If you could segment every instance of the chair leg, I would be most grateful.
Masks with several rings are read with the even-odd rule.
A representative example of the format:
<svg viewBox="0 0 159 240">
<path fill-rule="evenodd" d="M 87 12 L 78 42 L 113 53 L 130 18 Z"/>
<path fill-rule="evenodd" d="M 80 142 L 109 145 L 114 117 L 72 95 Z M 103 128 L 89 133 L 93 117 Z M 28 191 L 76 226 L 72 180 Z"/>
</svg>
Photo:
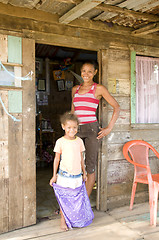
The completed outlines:
<svg viewBox="0 0 159 240">
<path fill-rule="evenodd" d="M 148 192 L 151 192 L 151 197 L 150 195 L 149 193 L 150 203 L 150 225 L 152 225 L 156 226 L 157 218 L 157 213 L 158 197 L 158 183 L 156 183 L 154 182 L 153 190 L 153 192 L 151 188 L 151 191 Z"/>
<path fill-rule="evenodd" d="M 130 205 L 130 209 L 131 211 L 133 206 L 135 194 L 136 190 L 137 184 L 136 182 L 133 182 L 132 192 L 131 197 Z"/>
</svg>

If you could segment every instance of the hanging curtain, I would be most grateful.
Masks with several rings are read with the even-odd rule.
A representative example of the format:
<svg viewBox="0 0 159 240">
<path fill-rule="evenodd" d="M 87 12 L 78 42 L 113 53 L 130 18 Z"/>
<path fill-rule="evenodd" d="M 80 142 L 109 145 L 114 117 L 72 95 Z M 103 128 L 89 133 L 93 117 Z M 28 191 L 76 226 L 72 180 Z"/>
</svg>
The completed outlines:
<svg viewBox="0 0 159 240">
<path fill-rule="evenodd" d="M 159 58 L 136 56 L 136 123 L 159 123 Z"/>
</svg>

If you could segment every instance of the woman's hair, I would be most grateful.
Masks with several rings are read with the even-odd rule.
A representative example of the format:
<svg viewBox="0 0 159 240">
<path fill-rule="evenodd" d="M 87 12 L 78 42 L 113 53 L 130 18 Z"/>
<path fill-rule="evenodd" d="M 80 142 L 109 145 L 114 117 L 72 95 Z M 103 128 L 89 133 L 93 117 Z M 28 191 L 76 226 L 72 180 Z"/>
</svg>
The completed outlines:
<svg viewBox="0 0 159 240">
<path fill-rule="evenodd" d="M 79 121 L 76 115 L 70 112 L 67 112 L 63 114 L 60 118 L 61 125 L 62 124 L 64 124 L 65 125 L 67 121 L 73 121 L 77 122 L 78 125 L 79 123 Z"/>
<path fill-rule="evenodd" d="M 92 60 L 90 60 L 83 62 L 83 63 L 81 67 L 82 69 L 83 65 L 88 64 L 92 65 L 96 71 L 97 68 L 98 70 L 98 66 L 97 62 L 96 62 Z"/>
</svg>

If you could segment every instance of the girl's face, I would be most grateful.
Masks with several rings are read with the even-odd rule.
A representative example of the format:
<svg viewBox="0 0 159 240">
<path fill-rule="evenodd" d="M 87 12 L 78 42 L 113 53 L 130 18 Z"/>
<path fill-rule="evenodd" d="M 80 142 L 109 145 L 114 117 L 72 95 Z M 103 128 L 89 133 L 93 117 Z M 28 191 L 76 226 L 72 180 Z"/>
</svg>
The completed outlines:
<svg viewBox="0 0 159 240">
<path fill-rule="evenodd" d="M 97 71 L 94 67 L 94 65 L 88 63 L 87 65 L 87 63 L 83 65 L 81 69 L 81 77 L 83 78 L 84 82 L 92 82 L 93 78 L 97 72 Z"/>
<path fill-rule="evenodd" d="M 66 138 L 71 140 L 75 139 L 75 136 L 78 130 L 78 125 L 76 121 L 69 120 L 68 122 L 67 120 L 65 124 L 62 124 L 63 131 L 64 129 L 65 131 L 65 136 Z"/>
</svg>

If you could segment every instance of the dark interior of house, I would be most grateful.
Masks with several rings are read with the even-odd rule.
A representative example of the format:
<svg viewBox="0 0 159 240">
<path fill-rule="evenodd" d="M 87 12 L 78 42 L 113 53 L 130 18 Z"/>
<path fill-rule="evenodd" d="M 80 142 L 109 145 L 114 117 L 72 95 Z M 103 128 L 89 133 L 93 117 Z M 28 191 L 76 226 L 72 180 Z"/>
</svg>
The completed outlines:
<svg viewBox="0 0 159 240">
<path fill-rule="evenodd" d="M 35 66 L 36 68 L 36 158 L 37 180 L 37 219 L 49 218 L 55 216 L 58 212 L 59 208 L 53 190 L 49 185 L 49 181 L 52 176 L 53 163 L 54 159 L 54 153 L 53 151 L 56 140 L 64 134 L 59 121 L 60 116 L 65 112 L 71 110 L 71 91 L 73 86 L 81 83 L 80 72 L 80 68 L 83 62 L 90 60 L 97 61 L 97 53 L 94 51 L 89 51 L 78 49 L 39 44 L 36 44 L 35 52 L 36 60 Z M 92 207 L 95 207 L 96 203 L 96 186 L 90 197 Z M 94 81 L 98 82 L 98 75 Z"/>
</svg>

